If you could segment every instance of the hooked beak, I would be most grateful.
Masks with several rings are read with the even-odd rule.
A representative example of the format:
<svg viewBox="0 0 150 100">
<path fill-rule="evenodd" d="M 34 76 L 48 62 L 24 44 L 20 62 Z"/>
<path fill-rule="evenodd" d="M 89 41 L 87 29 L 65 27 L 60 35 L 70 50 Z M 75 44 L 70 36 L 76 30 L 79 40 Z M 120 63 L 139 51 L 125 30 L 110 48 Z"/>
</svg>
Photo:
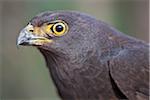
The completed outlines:
<svg viewBox="0 0 150 100">
<path fill-rule="evenodd" d="M 33 34 L 34 30 L 34 27 L 30 24 L 28 25 L 22 30 L 21 31 L 17 40 L 17 45 L 21 45 L 34 46 L 40 46 L 46 43 L 49 43 L 53 41 L 49 39 L 44 37 L 44 34 L 43 36 L 41 35 L 42 36 L 36 35 L 36 33 Z"/>
</svg>

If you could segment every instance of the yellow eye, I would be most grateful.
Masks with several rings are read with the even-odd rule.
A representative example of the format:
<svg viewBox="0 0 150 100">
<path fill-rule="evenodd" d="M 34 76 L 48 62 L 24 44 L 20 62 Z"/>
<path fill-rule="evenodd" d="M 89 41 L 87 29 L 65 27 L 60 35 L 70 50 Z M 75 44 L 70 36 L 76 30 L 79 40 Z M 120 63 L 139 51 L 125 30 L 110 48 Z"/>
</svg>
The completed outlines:
<svg viewBox="0 0 150 100">
<path fill-rule="evenodd" d="M 61 36 L 65 34 L 68 30 L 67 24 L 63 22 L 59 22 L 55 24 L 54 24 L 52 28 L 52 31 L 55 36 Z"/>
</svg>

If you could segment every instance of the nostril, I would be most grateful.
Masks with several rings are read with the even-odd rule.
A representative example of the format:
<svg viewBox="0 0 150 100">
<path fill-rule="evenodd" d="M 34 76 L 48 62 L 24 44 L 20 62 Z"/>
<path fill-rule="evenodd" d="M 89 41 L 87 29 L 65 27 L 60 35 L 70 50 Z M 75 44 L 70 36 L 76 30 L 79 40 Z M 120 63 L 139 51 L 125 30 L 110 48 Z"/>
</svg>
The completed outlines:
<svg viewBox="0 0 150 100">
<path fill-rule="evenodd" d="M 33 32 L 35 30 L 31 29 L 30 28 L 29 32 Z"/>
</svg>

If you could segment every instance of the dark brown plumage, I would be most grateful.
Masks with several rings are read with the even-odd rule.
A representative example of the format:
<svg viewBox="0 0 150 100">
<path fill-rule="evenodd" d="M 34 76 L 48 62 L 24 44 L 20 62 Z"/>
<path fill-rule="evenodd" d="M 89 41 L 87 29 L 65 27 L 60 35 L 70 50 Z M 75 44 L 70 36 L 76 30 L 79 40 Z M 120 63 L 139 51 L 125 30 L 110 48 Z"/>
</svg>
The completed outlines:
<svg viewBox="0 0 150 100">
<path fill-rule="evenodd" d="M 88 15 L 77 12 L 69 11 L 57 11 L 53 12 L 50 11 L 39 14 L 31 20 L 26 28 L 22 30 L 18 39 L 18 45 L 29 45 L 36 46 L 40 51 L 43 55 L 46 61 L 49 70 L 53 80 L 58 90 L 59 94 L 63 100 L 114 100 L 118 99 L 141 100 L 148 100 L 149 94 L 149 74 L 148 49 L 148 45 L 144 42 L 126 35 L 120 32 L 114 28 Z"/>
</svg>

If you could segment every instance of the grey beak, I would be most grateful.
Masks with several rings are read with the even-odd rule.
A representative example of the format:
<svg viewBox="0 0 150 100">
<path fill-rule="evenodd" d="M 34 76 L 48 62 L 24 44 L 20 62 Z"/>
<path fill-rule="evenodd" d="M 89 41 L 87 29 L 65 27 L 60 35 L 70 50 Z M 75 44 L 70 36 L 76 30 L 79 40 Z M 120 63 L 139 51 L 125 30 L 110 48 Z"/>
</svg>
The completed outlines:
<svg viewBox="0 0 150 100">
<path fill-rule="evenodd" d="M 46 43 L 50 43 L 53 41 L 50 39 L 46 38 L 43 36 L 39 36 L 35 35 L 36 33 L 33 34 L 32 30 L 33 32 L 34 30 L 34 29 L 32 25 L 31 24 L 27 25 L 23 30 L 22 29 L 18 37 L 17 42 L 17 46 L 20 45 L 35 46 L 40 46 Z"/>
<path fill-rule="evenodd" d="M 30 25 L 26 26 L 23 30 L 22 29 L 17 40 L 17 45 L 30 45 L 32 39 L 36 37 L 30 32 L 29 31 L 28 29 L 33 27 L 33 26 L 29 24 Z"/>
<path fill-rule="evenodd" d="M 24 45 L 28 44 L 29 41 L 27 41 L 31 38 L 27 37 L 27 35 L 28 33 L 23 29 L 20 33 L 18 38 L 17 41 L 17 45 Z"/>
</svg>

